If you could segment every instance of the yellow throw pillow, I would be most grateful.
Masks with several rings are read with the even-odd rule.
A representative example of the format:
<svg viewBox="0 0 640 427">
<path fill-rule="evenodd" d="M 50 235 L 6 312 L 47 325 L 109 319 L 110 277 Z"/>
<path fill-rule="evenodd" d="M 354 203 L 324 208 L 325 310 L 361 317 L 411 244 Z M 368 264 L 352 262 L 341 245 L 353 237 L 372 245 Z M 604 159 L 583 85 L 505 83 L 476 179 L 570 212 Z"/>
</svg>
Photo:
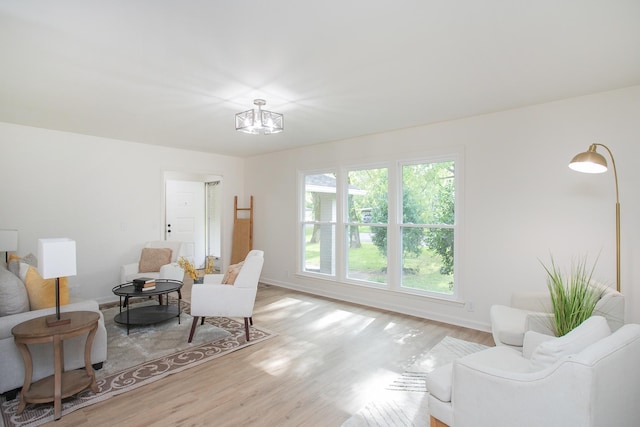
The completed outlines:
<svg viewBox="0 0 640 427">
<path fill-rule="evenodd" d="M 171 248 L 144 248 L 143 247 L 139 264 L 139 273 L 159 272 L 161 267 L 171 262 L 172 252 Z"/>
<path fill-rule="evenodd" d="M 237 264 L 230 265 L 227 270 L 225 274 L 221 283 L 224 284 L 228 284 L 233 285 L 243 265 L 244 261 Z"/>
<path fill-rule="evenodd" d="M 24 277 L 24 281 L 28 296 L 31 310 L 36 310 L 44 308 L 55 307 L 55 278 L 43 279 L 35 267 L 29 266 Z M 60 305 L 65 305 L 69 303 L 69 290 L 67 277 L 63 277 L 59 279 L 60 295 Z"/>
</svg>

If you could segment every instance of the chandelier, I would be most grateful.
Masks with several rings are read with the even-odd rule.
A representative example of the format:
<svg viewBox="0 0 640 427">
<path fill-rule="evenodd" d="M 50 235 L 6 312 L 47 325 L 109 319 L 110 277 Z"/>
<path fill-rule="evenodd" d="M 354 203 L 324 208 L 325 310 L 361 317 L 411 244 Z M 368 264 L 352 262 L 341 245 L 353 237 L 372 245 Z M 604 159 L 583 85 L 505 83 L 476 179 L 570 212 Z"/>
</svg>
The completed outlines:
<svg viewBox="0 0 640 427">
<path fill-rule="evenodd" d="M 235 115 L 236 130 L 242 132 L 250 134 L 259 134 L 261 133 L 266 135 L 283 132 L 283 114 L 262 110 L 262 106 L 266 105 L 266 101 L 263 99 L 255 99 L 254 104 L 258 107 L 253 109 L 242 112 Z"/>
</svg>

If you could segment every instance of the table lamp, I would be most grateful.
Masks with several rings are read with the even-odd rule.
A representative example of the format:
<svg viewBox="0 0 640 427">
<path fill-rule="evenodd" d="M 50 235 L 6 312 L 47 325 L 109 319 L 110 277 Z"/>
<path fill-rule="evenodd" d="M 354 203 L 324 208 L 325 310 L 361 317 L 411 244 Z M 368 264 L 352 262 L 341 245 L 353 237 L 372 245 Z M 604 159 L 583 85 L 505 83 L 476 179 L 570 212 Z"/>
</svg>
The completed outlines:
<svg viewBox="0 0 640 427">
<path fill-rule="evenodd" d="M 76 244 L 74 240 L 67 238 L 47 238 L 38 240 L 38 270 L 43 279 L 55 278 L 56 315 L 47 318 L 47 325 L 51 327 L 70 323 L 70 319 L 61 318 L 60 307 L 59 277 L 63 277 L 76 275 Z"/>
<path fill-rule="evenodd" d="M 16 251 L 18 242 L 18 231 L 13 229 L 0 229 L 0 251 L 5 251 L 5 259 L 8 263 L 8 256 L 10 251 Z"/>
</svg>

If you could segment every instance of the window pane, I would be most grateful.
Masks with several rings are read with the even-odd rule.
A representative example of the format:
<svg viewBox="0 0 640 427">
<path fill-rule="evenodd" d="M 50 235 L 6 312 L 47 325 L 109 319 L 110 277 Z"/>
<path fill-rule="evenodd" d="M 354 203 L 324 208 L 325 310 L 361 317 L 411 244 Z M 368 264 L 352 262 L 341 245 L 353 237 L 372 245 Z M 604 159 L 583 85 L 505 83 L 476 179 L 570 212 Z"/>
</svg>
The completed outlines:
<svg viewBox="0 0 640 427">
<path fill-rule="evenodd" d="M 347 226 L 348 249 L 347 272 L 347 277 L 351 279 L 361 280 L 379 283 L 387 283 L 387 268 L 386 245 L 387 228 L 383 226 Z"/>
<path fill-rule="evenodd" d="M 388 223 L 388 200 L 387 196 L 388 186 L 388 172 L 387 168 L 381 168 L 379 169 L 371 169 L 351 171 L 348 172 L 348 204 L 347 221 L 351 223 Z"/>
<path fill-rule="evenodd" d="M 335 221 L 336 217 L 336 180 L 334 174 L 318 174 L 314 175 L 305 175 L 305 212 L 304 219 L 310 221 Z"/>
<path fill-rule="evenodd" d="M 402 176 L 403 190 L 403 223 L 422 224 L 454 224 L 455 173 L 453 160 L 448 162 L 427 163 L 403 166 Z"/>
<path fill-rule="evenodd" d="M 450 228 L 402 227 L 403 250 L 402 261 L 402 286 L 406 288 L 430 291 L 446 294 L 453 294 L 454 278 L 453 274 L 454 230 Z"/>
<path fill-rule="evenodd" d="M 334 243 L 335 239 L 335 226 L 332 224 L 304 224 L 304 271 L 333 275 L 335 273 L 334 269 L 335 263 Z"/>
</svg>

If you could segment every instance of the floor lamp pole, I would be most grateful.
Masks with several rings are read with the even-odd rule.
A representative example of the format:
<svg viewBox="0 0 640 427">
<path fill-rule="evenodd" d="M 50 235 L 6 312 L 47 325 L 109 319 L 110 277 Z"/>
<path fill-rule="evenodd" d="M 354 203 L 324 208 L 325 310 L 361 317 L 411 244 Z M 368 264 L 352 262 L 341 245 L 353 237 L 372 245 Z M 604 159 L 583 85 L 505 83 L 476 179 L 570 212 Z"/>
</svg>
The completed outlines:
<svg viewBox="0 0 640 427">
<path fill-rule="evenodd" d="M 620 261 L 620 211 L 618 183 L 617 170 L 615 162 L 613 155 L 611 151 L 606 145 L 597 143 L 593 145 L 602 146 L 608 153 L 611 159 L 614 175 L 615 186 L 616 200 L 616 288 L 619 293 L 621 290 L 621 282 L 620 278 L 621 274 Z"/>
</svg>

